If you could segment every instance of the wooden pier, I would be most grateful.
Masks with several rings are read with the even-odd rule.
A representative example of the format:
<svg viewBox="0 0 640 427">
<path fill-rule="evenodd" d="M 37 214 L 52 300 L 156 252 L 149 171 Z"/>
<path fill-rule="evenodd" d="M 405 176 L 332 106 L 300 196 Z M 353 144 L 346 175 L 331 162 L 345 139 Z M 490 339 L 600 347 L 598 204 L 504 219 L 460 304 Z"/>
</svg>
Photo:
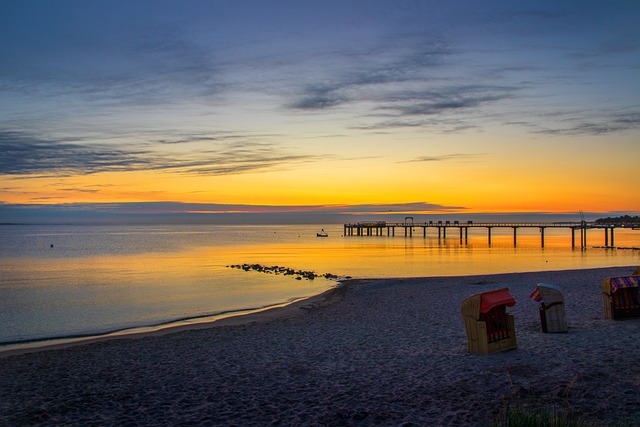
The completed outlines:
<svg viewBox="0 0 640 427">
<path fill-rule="evenodd" d="M 600 229 L 604 231 L 604 247 L 614 247 L 614 231 L 617 225 L 601 224 L 586 221 L 574 222 L 530 223 L 490 223 L 484 222 L 476 223 L 472 221 L 463 222 L 457 221 L 432 221 L 421 223 L 414 223 L 412 217 L 407 217 L 404 222 L 388 222 L 384 221 L 364 222 L 344 224 L 344 236 L 392 236 L 396 236 L 396 228 L 402 231 L 405 237 L 413 237 L 414 231 L 422 229 L 422 236 L 426 238 L 428 229 L 437 229 L 438 239 L 447 239 L 447 229 L 457 229 L 461 243 L 468 243 L 468 233 L 470 228 L 485 228 L 487 232 L 488 244 L 491 246 L 493 228 L 511 228 L 513 232 L 513 246 L 517 247 L 517 231 L 521 228 L 539 228 L 541 237 L 541 248 L 545 243 L 545 229 L 550 228 L 563 228 L 571 231 L 571 244 L 573 249 L 577 246 L 576 232 L 579 232 L 579 244 L 582 249 L 587 248 L 587 229 Z"/>
</svg>

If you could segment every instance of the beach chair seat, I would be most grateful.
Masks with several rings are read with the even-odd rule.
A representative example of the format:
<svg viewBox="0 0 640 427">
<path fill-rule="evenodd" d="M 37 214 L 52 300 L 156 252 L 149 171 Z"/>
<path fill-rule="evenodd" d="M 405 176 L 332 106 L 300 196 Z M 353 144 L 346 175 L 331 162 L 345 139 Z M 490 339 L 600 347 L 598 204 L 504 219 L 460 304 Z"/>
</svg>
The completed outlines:
<svg viewBox="0 0 640 427">
<path fill-rule="evenodd" d="M 564 295 L 562 291 L 558 286 L 551 284 L 539 283 L 531 294 L 531 298 L 540 303 L 539 309 L 542 329 L 544 333 L 564 333 L 568 331 L 564 308 Z"/>
<path fill-rule="evenodd" d="M 640 303 L 639 299 L 638 288 L 640 281 L 640 275 L 634 275 L 623 277 L 613 277 L 604 279 L 602 283 L 602 291 L 604 310 L 604 317 L 608 319 L 615 319 L 636 318 L 640 317 Z"/>
<path fill-rule="evenodd" d="M 506 312 L 506 308 L 515 305 L 515 301 L 509 292 L 508 287 L 496 290 L 475 294 L 466 298 L 462 303 L 461 310 L 467 335 L 467 349 L 470 353 L 483 354 L 517 348 L 516 340 L 514 316 Z"/>
</svg>

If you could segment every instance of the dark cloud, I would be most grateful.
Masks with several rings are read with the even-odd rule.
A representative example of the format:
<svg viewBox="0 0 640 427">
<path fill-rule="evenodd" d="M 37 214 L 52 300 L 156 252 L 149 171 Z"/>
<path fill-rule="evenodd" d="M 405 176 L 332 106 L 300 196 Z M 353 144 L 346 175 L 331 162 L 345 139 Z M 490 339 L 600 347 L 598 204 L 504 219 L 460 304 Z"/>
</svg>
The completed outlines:
<svg viewBox="0 0 640 427">
<path fill-rule="evenodd" d="M 471 118 L 467 117 L 454 117 L 433 115 L 425 116 L 413 116 L 409 115 L 405 118 L 401 117 L 397 119 L 377 120 L 371 124 L 351 127 L 352 129 L 372 131 L 379 133 L 392 133 L 395 129 L 408 128 L 428 128 L 432 131 L 435 131 L 443 134 L 460 132 L 472 129 L 479 129 L 482 124 L 475 124 L 470 122 Z"/>
<path fill-rule="evenodd" d="M 371 118 L 380 118 L 364 128 L 377 129 L 407 127 L 426 127 L 444 132 L 454 132 L 481 126 L 488 113 L 485 107 L 505 101 L 514 97 L 515 88 L 506 86 L 484 85 L 450 85 L 432 89 L 397 93 L 371 113 Z"/>
<path fill-rule="evenodd" d="M 269 143 L 250 141 L 243 142 L 239 141 L 218 143 L 210 148 L 186 150 L 176 153 L 170 153 L 154 150 L 147 143 L 141 148 L 92 142 L 88 141 L 44 138 L 22 132 L 8 131 L 0 131 L 0 175 L 49 175 L 62 176 L 76 174 L 91 174 L 100 172 L 170 170 L 180 173 L 220 175 L 285 169 L 321 159 L 308 155 L 295 155 Z M 201 135 L 191 140 L 204 141 L 218 141 Z"/>
<path fill-rule="evenodd" d="M 184 144 L 196 142 L 214 142 L 227 140 L 232 139 L 237 139 L 238 136 L 226 134 L 210 134 L 206 135 L 198 134 L 194 134 L 190 135 L 179 135 L 176 137 L 169 139 L 161 139 L 157 141 L 161 144 Z"/>
<path fill-rule="evenodd" d="M 59 188 L 60 191 L 80 193 L 89 193 L 93 194 L 98 193 L 101 191 L 99 189 L 79 188 Z"/>
<path fill-rule="evenodd" d="M 457 161 L 462 161 L 466 162 L 475 160 L 485 154 L 465 154 L 459 153 L 457 154 L 451 154 L 436 156 L 423 156 L 409 160 L 399 162 L 399 163 L 420 162 L 434 162 Z"/>
<path fill-rule="evenodd" d="M 506 99 L 506 95 L 468 96 L 463 91 L 450 99 L 444 100 L 430 101 L 427 99 L 423 102 L 413 102 L 399 103 L 395 105 L 388 105 L 380 109 L 385 110 L 394 115 L 402 117 L 411 116 L 420 116 L 445 114 L 459 110 L 477 108 L 484 104 Z M 438 99 L 442 96 L 438 94 L 434 98 Z"/>
<path fill-rule="evenodd" d="M 79 204 L 80 205 L 102 210 L 128 212 L 128 213 L 145 212 L 171 213 L 182 212 L 217 213 L 235 212 L 242 213 L 289 213 L 293 212 L 304 213 L 317 212 L 339 214 L 343 213 L 390 212 L 425 211 L 447 211 L 465 209 L 459 206 L 447 206 L 423 202 L 402 203 L 394 204 L 369 204 L 347 205 L 260 205 L 238 204 L 216 204 L 169 202 L 137 202 L 133 203 L 113 203 Z"/>
<path fill-rule="evenodd" d="M 327 206 L 323 209 L 330 210 L 334 210 L 339 213 L 396 213 L 419 212 L 430 212 L 435 211 L 439 212 L 458 211 L 466 209 L 461 206 L 449 206 L 423 202 L 413 202 L 411 203 L 383 204 L 367 204 L 339 206 Z"/>
<path fill-rule="evenodd" d="M 0 173 L 10 175 L 22 175 L 45 174 L 63 175 L 80 173 L 85 174 L 107 171 L 117 171 L 143 169 L 148 169 L 152 162 L 147 157 L 152 153 L 142 150 L 121 149 L 100 144 L 79 144 L 76 139 L 69 140 L 45 139 L 21 132 L 7 131 L 0 131 Z"/>
<path fill-rule="evenodd" d="M 436 36 L 425 34 L 399 34 L 367 49 L 356 49 L 349 51 L 347 47 L 337 55 L 340 59 L 331 62 L 340 66 L 323 68 L 320 77 L 322 84 L 310 83 L 299 88 L 288 108 L 294 111 L 311 112 L 329 112 L 337 108 L 345 109 L 356 104 L 361 123 L 349 128 L 361 130 L 378 130 L 387 128 L 426 127 L 444 132 L 453 132 L 478 126 L 487 105 L 496 105 L 514 98 L 522 88 L 522 84 L 456 84 L 454 79 L 446 77 L 453 56 L 462 54 Z M 498 70 L 492 69 L 489 78 L 516 71 L 521 72 L 525 67 L 518 68 L 511 64 Z"/>
<path fill-rule="evenodd" d="M 533 122 L 528 123 L 535 133 L 550 135 L 601 135 L 627 131 L 629 130 L 640 129 L 640 112 L 632 111 L 615 112 L 607 114 L 602 114 L 598 112 L 583 111 L 578 114 L 565 113 L 561 112 L 548 116 L 546 123 L 547 125 L 543 127 Z"/>
<path fill-rule="evenodd" d="M 38 199 L 36 204 L 8 204 L 0 202 L 0 223 L 21 223 L 48 224 L 53 223 L 100 224 L 287 224 L 345 223 L 360 220 L 359 218 L 397 221 L 409 214 L 418 216 L 437 213 L 453 215 L 457 212 L 464 212 L 464 208 L 422 202 L 398 204 L 286 206 L 227 204 L 208 204 L 168 202 L 112 203 L 92 203 L 48 204 L 46 198 Z"/>
<path fill-rule="evenodd" d="M 359 48 L 344 46 L 341 51 L 326 55 L 328 64 L 339 64 L 335 66 L 328 65 L 322 68 L 322 85 L 312 82 L 300 87 L 294 95 L 295 100 L 288 105 L 289 109 L 308 111 L 316 110 L 321 111 L 347 103 L 364 101 L 384 102 L 387 96 L 393 97 L 395 92 L 402 89 L 394 86 L 405 83 L 415 82 L 419 83 L 429 79 L 433 69 L 442 64 L 443 58 L 451 54 L 449 47 L 438 37 L 427 34 L 414 33 L 399 35 Z M 385 98 L 375 93 L 378 88 L 386 92 L 391 89 L 391 93 L 385 93 Z"/>
<path fill-rule="evenodd" d="M 349 101 L 348 97 L 339 95 L 341 87 L 309 87 L 304 90 L 303 96 L 298 100 L 291 104 L 291 108 L 310 111 L 317 110 L 324 110 L 331 107 L 334 107 Z"/>
<path fill-rule="evenodd" d="M 11 204 L 3 204 L 6 209 L 30 209 L 34 210 L 43 209 L 62 211 L 77 211 L 102 213 L 137 214 L 211 214 L 234 213 L 254 214 L 275 213 L 292 213 L 309 214 L 313 213 L 334 214 L 398 213 L 415 212 L 448 212 L 464 210 L 466 208 L 459 206 L 449 206 L 431 203 L 421 202 L 390 204 L 329 205 L 264 205 L 230 204 L 185 203 L 179 202 L 130 202 L 126 203 L 78 203 L 47 205 Z"/>
</svg>

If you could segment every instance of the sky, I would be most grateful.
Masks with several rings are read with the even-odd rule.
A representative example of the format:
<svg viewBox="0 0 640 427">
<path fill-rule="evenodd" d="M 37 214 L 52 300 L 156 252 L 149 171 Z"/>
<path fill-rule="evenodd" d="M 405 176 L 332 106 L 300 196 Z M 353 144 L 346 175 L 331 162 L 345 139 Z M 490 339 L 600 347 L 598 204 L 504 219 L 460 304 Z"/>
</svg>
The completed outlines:
<svg viewBox="0 0 640 427">
<path fill-rule="evenodd" d="M 252 1 L 166 1 L 2 0 L 0 12 L 0 223 L 68 215 L 187 215 L 390 214 L 557 213 L 640 213 L 640 99 L 640 1 L 384 1 L 380 0 Z"/>
</svg>

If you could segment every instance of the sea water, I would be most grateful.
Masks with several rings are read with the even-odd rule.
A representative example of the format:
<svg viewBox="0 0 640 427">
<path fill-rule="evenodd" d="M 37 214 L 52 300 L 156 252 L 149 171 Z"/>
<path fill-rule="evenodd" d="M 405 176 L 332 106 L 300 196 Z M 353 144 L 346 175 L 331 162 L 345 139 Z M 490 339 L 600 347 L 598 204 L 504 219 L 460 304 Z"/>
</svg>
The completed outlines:
<svg viewBox="0 0 640 427">
<path fill-rule="evenodd" d="M 485 228 L 470 229 L 468 239 L 461 240 L 455 228 L 450 228 L 447 238 L 438 238 L 437 230 L 429 229 L 426 237 L 418 226 L 412 236 L 344 236 L 342 224 L 328 225 L 296 225 L 206 226 L 198 225 L 136 226 L 2 225 L 0 231 L 0 347 L 18 343 L 128 331 L 143 327 L 164 327 L 168 325 L 209 320 L 218 316 L 271 306 L 318 294 L 334 286 L 337 282 L 320 277 L 312 280 L 230 267 L 241 264 L 259 264 L 354 278 L 444 276 L 640 265 L 640 251 L 632 249 L 604 249 L 604 234 L 602 230 L 587 231 L 587 249 L 571 248 L 571 229 L 546 229 L 543 249 L 539 229 L 519 228 L 515 245 L 512 228 L 493 229 L 490 243 Z M 616 229 L 615 244 L 620 247 L 640 247 L 640 230 Z M 322 228 L 329 237 L 315 237 Z"/>
</svg>

